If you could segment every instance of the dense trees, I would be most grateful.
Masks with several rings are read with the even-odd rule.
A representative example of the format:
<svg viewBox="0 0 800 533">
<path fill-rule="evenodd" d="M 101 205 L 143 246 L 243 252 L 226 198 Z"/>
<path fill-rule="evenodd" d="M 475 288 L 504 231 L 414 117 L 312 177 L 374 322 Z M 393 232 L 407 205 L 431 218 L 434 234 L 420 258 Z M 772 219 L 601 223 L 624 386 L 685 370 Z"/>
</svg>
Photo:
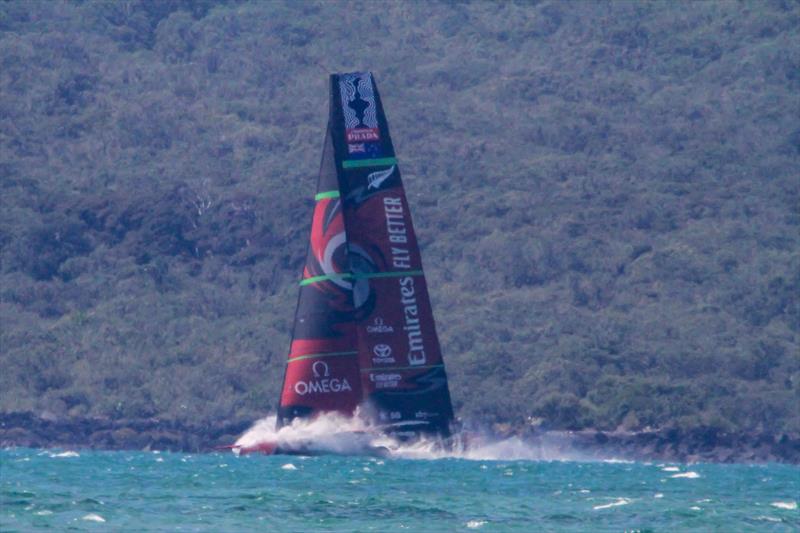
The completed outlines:
<svg viewBox="0 0 800 533">
<path fill-rule="evenodd" d="M 256 418 L 274 407 L 282 373 L 326 118 L 326 72 L 374 69 L 384 96 L 421 242 L 457 410 L 465 417 L 573 428 L 670 426 L 800 432 L 800 231 L 797 165 L 800 161 L 798 33 L 800 10 L 790 2 L 677 4 L 663 3 L 403 3 L 144 1 L 115 2 L 8 2 L 0 5 L 0 314 L 0 410 L 119 417 L 156 417 L 188 422 Z"/>
</svg>

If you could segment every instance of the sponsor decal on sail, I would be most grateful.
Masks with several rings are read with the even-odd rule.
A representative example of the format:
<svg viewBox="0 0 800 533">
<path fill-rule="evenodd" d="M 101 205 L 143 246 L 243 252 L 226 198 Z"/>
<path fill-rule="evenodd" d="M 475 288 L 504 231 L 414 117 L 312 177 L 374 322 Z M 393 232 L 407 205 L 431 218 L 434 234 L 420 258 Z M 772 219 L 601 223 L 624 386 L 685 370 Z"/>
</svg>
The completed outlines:
<svg viewBox="0 0 800 533">
<path fill-rule="evenodd" d="M 379 141 L 380 137 L 378 128 L 358 128 L 346 131 L 346 139 L 348 143 L 367 142 L 372 142 Z"/>
<path fill-rule="evenodd" d="M 425 365 L 426 357 L 414 283 L 414 278 L 410 276 L 398 278 L 400 289 L 404 320 L 403 330 L 407 333 L 409 350 L 407 356 L 409 365 L 414 366 Z M 408 244 L 407 228 L 405 222 L 405 214 L 401 198 L 388 196 L 383 199 L 389 241 L 393 244 L 391 248 L 392 264 L 396 269 L 405 270 L 411 269 L 411 257 L 410 252 L 406 246 L 399 246 Z"/>
<path fill-rule="evenodd" d="M 371 325 L 366 326 L 366 331 L 369 333 L 374 334 L 393 333 L 395 329 L 390 325 L 385 324 L 383 318 L 379 317 L 376 317 Z"/>
<path fill-rule="evenodd" d="M 407 356 L 409 365 L 414 366 L 424 365 L 426 362 L 426 355 L 424 347 L 421 324 L 414 286 L 414 278 L 409 276 L 409 277 L 400 278 L 399 282 L 401 287 L 401 300 L 405 322 L 403 329 L 407 334 L 408 342 L 408 352 Z"/>
<path fill-rule="evenodd" d="M 408 240 L 403 207 L 402 202 L 400 198 L 387 196 L 383 199 L 388 235 L 390 243 L 395 244 L 406 244 Z M 410 254 L 406 247 L 391 247 L 393 267 L 400 269 L 411 269 Z"/>
<path fill-rule="evenodd" d="M 386 344 L 376 344 L 373 348 L 373 355 L 376 356 L 372 359 L 373 363 L 380 364 L 394 363 L 395 359 L 392 355 L 392 349 L 390 345 Z"/>
<path fill-rule="evenodd" d="M 374 383 L 376 389 L 397 388 L 402 377 L 400 374 L 392 373 L 370 373 L 370 381 Z"/>
<path fill-rule="evenodd" d="M 330 377 L 330 370 L 328 364 L 323 361 L 315 361 L 312 366 L 312 371 L 314 379 L 307 381 L 297 381 L 294 386 L 294 390 L 298 395 L 303 396 L 307 394 L 326 394 L 353 391 L 346 378 L 338 379 L 340 378 Z"/>
</svg>

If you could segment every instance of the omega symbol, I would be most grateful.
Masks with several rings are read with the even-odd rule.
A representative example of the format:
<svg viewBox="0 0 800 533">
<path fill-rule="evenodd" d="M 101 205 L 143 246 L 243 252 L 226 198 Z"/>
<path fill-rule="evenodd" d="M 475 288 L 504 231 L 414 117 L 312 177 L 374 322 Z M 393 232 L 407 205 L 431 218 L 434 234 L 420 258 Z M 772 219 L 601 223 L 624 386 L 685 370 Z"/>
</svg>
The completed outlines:
<svg viewBox="0 0 800 533">
<path fill-rule="evenodd" d="M 312 366 L 312 371 L 315 378 L 325 377 L 329 377 L 330 372 L 327 363 L 320 361 L 316 361 Z"/>
</svg>

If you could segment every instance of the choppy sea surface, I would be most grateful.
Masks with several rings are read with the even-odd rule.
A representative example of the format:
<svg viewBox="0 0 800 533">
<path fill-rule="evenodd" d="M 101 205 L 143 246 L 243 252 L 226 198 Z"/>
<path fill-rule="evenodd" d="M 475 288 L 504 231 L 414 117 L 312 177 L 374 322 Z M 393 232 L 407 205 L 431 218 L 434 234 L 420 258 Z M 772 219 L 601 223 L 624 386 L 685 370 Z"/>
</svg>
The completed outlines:
<svg viewBox="0 0 800 533">
<path fill-rule="evenodd" d="M 773 465 L 664 464 L 658 463 L 440 459 L 401 459 L 329 456 L 237 456 L 221 453 L 195 455 L 175 453 L 9 449 L 0 451 L 0 531 L 65 530 L 88 531 L 231 531 L 254 530 L 291 531 L 469 531 L 800 531 L 800 467 Z"/>
</svg>

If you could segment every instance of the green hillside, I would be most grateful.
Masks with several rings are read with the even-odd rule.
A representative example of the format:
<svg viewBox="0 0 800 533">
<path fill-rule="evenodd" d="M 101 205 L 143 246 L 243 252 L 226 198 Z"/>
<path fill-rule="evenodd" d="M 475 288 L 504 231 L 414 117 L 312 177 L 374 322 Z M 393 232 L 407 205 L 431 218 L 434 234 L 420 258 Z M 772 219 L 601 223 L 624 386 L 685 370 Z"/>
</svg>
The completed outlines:
<svg viewBox="0 0 800 533">
<path fill-rule="evenodd" d="M 327 73 L 363 69 L 374 70 L 389 119 L 421 245 L 457 413 L 465 418 L 567 429 L 668 427 L 800 433 L 800 6 L 794 2 L 488 2 L 444 4 L 421 2 L 124 2 L 2 2 L 0 18 L 0 412 L 30 412 L 64 416 L 152 417 L 184 423 L 257 419 L 275 408 L 286 355 L 327 115 Z"/>
</svg>

